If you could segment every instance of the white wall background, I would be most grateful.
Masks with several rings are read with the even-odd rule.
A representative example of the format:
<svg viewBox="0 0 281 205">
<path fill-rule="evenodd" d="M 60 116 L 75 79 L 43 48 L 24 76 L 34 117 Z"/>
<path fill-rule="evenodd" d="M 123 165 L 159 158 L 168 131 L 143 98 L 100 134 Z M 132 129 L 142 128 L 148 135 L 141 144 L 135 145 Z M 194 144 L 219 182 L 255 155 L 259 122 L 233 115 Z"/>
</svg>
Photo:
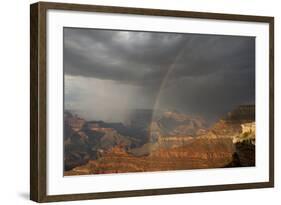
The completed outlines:
<svg viewBox="0 0 281 205">
<path fill-rule="evenodd" d="M 0 204 L 30 204 L 34 203 L 28 200 L 29 196 L 29 4 L 36 1 L 18 0 L 1 1 L 0 21 L 1 25 L 0 38 L 0 46 L 1 52 L 0 65 L 0 92 L 1 96 L 0 105 L 0 190 Z M 69 2 L 95 4 L 166 9 L 229 13 L 257 15 L 264 15 L 275 16 L 275 127 L 275 143 L 276 185 L 274 189 L 245 190 L 175 195 L 131 198 L 111 199 L 92 201 L 66 202 L 59 204 L 90 204 L 95 203 L 98 205 L 121 204 L 164 204 L 214 204 L 218 205 L 223 204 L 275 204 L 280 201 L 281 189 L 281 165 L 280 161 L 281 151 L 280 152 L 281 116 L 281 93 L 279 90 L 281 86 L 280 57 L 281 16 L 279 0 L 166 0 L 88 0 L 74 0 L 72 1 L 60 0 L 62 2 Z"/>
</svg>

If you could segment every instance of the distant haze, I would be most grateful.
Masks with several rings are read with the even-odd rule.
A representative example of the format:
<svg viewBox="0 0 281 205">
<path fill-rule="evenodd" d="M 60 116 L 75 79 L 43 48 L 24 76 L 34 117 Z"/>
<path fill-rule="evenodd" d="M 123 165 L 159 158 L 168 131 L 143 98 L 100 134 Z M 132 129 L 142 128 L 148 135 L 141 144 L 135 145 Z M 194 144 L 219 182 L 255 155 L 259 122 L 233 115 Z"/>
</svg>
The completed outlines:
<svg viewBox="0 0 281 205">
<path fill-rule="evenodd" d="M 64 28 L 64 81 L 65 109 L 76 110 L 85 118 L 89 120 L 98 120 L 124 122 L 132 110 L 139 109 L 176 110 L 185 114 L 198 115 L 210 120 L 219 118 L 240 104 L 255 104 L 255 38 L 251 37 L 216 35 L 186 34 L 132 31 L 99 30 L 95 29 Z"/>
</svg>

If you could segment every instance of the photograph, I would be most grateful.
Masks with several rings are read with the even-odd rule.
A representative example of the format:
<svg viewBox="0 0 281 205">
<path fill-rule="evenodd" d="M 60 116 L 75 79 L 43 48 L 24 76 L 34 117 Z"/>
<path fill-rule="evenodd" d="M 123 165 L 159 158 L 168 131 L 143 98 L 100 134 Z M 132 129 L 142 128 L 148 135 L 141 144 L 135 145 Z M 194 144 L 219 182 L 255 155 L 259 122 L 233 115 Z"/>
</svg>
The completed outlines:
<svg viewBox="0 0 281 205">
<path fill-rule="evenodd" d="M 47 2 L 38 2 L 30 5 L 30 199 L 37 202 L 50 202 L 176 194 L 247 189 L 270 188 L 274 187 L 274 17 L 256 14 L 235 12 L 231 13 L 184 10 L 151 8 Z"/>
<path fill-rule="evenodd" d="M 254 167 L 256 163 L 256 157 L 255 84 L 256 40 L 255 36 L 221 35 L 211 34 L 166 32 L 134 30 L 121 30 L 71 27 L 63 27 L 63 154 L 63 176 L 107 174 L 205 169 L 228 169 L 240 167 Z"/>
</svg>

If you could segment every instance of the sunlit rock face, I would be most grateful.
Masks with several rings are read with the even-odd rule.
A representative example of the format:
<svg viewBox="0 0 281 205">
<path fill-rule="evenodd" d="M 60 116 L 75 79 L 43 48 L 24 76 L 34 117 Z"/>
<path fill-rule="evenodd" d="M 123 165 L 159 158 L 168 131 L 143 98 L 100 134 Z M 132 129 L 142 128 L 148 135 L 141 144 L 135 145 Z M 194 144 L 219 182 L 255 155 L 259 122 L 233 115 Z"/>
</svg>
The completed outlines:
<svg viewBox="0 0 281 205">
<path fill-rule="evenodd" d="M 250 122 L 252 123 L 247 123 L 241 124 L 241 126 L 242 132 L 237 135 L 233 137 L 233 142 L 234 144 L 239 143 L 248 142 L 250 144 L 255 144 L 255 135 L 256 129 L 255 122 Z"/>
</svg>

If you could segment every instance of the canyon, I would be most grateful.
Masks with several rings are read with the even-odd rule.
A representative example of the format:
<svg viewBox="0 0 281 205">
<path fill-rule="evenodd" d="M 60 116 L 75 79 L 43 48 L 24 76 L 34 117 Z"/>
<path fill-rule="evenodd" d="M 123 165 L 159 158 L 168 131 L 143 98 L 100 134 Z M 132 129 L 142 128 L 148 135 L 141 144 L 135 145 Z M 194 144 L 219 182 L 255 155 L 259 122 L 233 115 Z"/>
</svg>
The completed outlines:
<svg viewBox="0 0 281 205">
<path fill-rule="evenodd" d="M 102 174 L 115 173 L 156 171 L 180 170 L 214 168 L 224 168 L 250 166 L 255 166 L 255 122 L 254 105 L 241 105 L 236 108 L 214 123 L 209 126 L 202 117 L 186 115 L 175 111 L 164 111 L 155 118 L 147 111 L 138 110 L 131 121 L 127 123 L 111 123 L 100 121 L 87 121 L 67 110 L 64 115 L 64 176 L 75 175 Z"/>
</svg>

